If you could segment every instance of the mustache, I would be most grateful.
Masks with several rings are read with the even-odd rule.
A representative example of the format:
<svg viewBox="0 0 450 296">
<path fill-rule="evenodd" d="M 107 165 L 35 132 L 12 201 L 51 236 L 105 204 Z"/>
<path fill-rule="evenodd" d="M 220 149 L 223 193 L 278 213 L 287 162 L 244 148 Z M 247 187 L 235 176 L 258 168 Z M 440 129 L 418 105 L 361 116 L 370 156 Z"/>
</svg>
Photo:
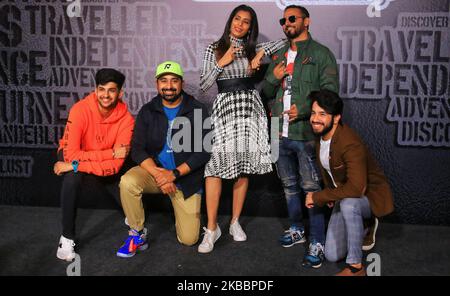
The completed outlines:
<svg viewBox="0 0 450 296">
<path fill-rule="evenodd" d="M 317 124 L 324 125 L 324 123 L 313 121 L 312 120 L 311 124 Z"/>
<path fill-rule="evenodd" d="M 176 89 L 174 88 L 163 88 L 162 90 L 163 92 L 168 91 L 176 92 Z"/>
</svg>

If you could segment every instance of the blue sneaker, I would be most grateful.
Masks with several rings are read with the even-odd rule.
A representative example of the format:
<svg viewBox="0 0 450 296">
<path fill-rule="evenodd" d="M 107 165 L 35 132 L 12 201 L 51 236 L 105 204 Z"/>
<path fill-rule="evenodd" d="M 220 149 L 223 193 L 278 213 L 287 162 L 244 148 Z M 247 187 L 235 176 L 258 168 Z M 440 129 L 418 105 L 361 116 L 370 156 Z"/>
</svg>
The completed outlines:
<svg viewBox="0 0 450 296">
<path fill-rule="evenodd" d="M 321 267 L 322 263 L 324 260 L 324 247 L 321 243 L 313 241 L 309 244 L 309 248 L 305 254 L 302 264 L 303 267 L 310 268 L 317 268 Z"/>
<path fill-rule="evenodd" d="M 145 227 L 141 233 L 133 229 L 130 230 L 127 238 L 125 242 L 120 248 L 116 254 L 119 257 L 124 258 L 128 258 L 133 256 L 136 254 L 137 250 L 141 251 L 145 250 L 149 247 L 148 246 L 146 238 L 147 234 L 147 230 Z"/>
<path fill-rule="evenodd" d="M 284 235 L 280 237 L 279 241 L 283 247 L 290 247 L 296 244 L 307 242 L 306 241 L 305 233 L 303 227 L 300 227 L 292 226 L 287 230 L 286 230 Z"/>
</svg>

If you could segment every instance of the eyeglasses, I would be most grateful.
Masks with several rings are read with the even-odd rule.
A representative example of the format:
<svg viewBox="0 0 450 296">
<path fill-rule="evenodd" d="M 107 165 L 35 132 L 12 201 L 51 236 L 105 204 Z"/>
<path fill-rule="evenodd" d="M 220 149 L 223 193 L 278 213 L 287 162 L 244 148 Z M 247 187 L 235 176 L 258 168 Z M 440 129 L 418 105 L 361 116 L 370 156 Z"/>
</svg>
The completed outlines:
<svg viewBox="0 0 450 296">
<path fill-rule="evenodd" d="M 301 16 L 297 16 L 291 15 L 293 16 L 289 16 L 286 20 L 286 18 L 281 18 L 279 21 L 280 25 L 283 26 L 285 25 L 287 20 L 291 23 L 295 23 L 297 19 L 302 19 L 305 17 Z"/>
</svg>

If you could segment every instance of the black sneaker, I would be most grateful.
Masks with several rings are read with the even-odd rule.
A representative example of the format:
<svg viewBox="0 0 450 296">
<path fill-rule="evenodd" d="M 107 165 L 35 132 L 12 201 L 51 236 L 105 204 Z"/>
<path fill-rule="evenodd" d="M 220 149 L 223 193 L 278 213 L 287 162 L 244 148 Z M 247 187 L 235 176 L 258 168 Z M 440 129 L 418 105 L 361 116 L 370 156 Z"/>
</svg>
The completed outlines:
<svg viewBox="0 0 450 296">
<path fill-rule="evenodd" d="M 375 217 L 373 217 L 369 220 L 364 222 L 366 230 L 366 234 L 363 240 L 363 244 L 362 249 L 364 251 L 368 251 L 372 249 L 375 245 L 377 228 L 378 228 L 378 219 Z"/>
</svg>

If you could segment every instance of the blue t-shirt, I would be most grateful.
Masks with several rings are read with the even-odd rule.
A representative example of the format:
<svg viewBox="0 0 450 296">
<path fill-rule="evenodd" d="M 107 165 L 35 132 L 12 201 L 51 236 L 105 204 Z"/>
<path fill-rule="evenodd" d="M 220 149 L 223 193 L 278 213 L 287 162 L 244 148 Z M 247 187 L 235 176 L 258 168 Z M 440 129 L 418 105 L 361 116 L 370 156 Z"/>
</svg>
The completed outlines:
<svg viewBox="0 0 450 296">
<path fill-rule="evenodd" d="M 168 119 L 168 128 L 167 133 L 166 142 L 162 150 L 158 155 L 158 159 L 161 165 L 166 169 L 171 170 L 176 169 L 176 166 L 173 154 L 173 151 L 171 143 L 172 133 L 172 128 L 173 122 L 177 115 L 180 109 L 181 104 L 177 105 L 179 106 L 173 108 L 169 108 L 165 106 L 163 106 L 164 111 Z"/>
</svg>

